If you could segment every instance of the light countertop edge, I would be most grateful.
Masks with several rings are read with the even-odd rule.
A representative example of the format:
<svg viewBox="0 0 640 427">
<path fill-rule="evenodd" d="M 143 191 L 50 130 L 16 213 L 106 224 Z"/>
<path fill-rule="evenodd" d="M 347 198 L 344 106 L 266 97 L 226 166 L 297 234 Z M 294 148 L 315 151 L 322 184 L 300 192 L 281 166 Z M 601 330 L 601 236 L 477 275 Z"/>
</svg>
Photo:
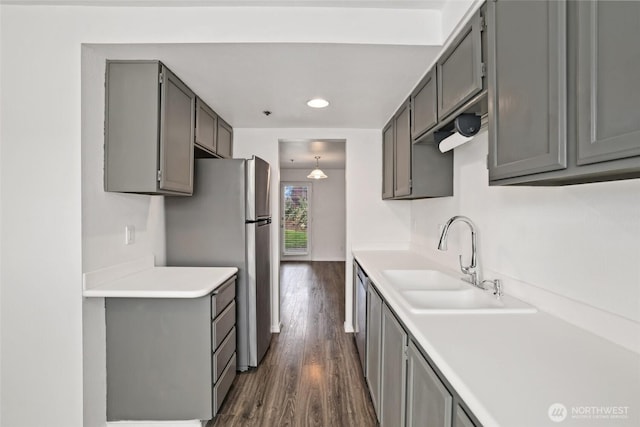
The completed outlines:
<svg viewBox="0 0 640 427">
<path fill-rule="evenodd" d="M 96 286 L 83 289 L 83 297 L 151 298 L 198 298 L 209 294 L 236 274 L 238 270 L 236 267 L 152 267 L 137 272 L 131 273 L 119 278 L 101 283 Z"/>
</svg>

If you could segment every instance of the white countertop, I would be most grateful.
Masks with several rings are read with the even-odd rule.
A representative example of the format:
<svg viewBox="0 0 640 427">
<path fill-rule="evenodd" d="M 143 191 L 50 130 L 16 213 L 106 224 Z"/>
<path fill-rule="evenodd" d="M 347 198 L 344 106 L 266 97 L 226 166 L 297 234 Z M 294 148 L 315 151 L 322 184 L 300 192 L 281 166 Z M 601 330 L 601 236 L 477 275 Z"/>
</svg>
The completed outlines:
<svg viewBox="0 0 640 427">
<path fill-rule="evenodd" d="M 116 277 L 111 280 L 96 280 L 97 284 L 93 285 L 85 273 L 85 288 L 82 296 L 89 297 L 153 298 L 197 298 L 209 294 L 238 272 L 236 267 L 150 267 L 142 270 L 129 273 L 121 277 Z"/>
<path fill-rule="evenodd" d="M 389 282 L 381 272 L 385 269 L 432 269 L 455 275 L 461 274 L 410 251 L 354 251 L 354 256 L 386 301 L 473 413 L 484 426 L 525 427 L 560 426 L 640 426 L 640 355 L 541 311 L 534 314 L 416 314 L 406 310 Z M 614 407 L 628 407 L 626 415 L 615 419 L 590 416 L 575 419 L 571 411 L 593 411 Z M 569 412 L 568 418 L 559 423 L 551 421 L 548 415 L 549 406 L 557 403 L 563 404 Z"/>
</svg>

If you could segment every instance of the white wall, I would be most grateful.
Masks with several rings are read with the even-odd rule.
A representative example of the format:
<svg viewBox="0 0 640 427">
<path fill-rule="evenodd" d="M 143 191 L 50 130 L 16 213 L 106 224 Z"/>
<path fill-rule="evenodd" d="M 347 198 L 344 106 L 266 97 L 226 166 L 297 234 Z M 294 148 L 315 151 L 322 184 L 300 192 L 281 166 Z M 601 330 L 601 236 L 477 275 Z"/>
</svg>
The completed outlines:
<svg viewBox="0 0 640 427">
<path fill-rule="evenodd" d="M 310 237 L 310 256 L 306 258 L 315 261 L 344 261 L 346 256 L 345 249 L 346 236 L 345 183 L 345 169 L 327 169 L 323 168 L 328 178 L 320 180 L 311 180 L 306 178 L 311 169 L 280 169 L 280 182 L 309 182 L 312 187 L 310 205 L 311 222 L 308 229 Z M 282 259 L 297 259 L 297 257 L 291 257 L 283 256 Z"/>
<path fill-rule="evenodd" d="M 457 254 L 469 252 L 469 234 L 463 225 L 451 229 L 449 252 L 437 252 L 438 226 L 454 215 L 461 214 L 470 217 L 479 229 L 479 262 L 488 277 L 499 275 L 504 279 L 507 291 L 521 282 L 634 321 L 640 322 L 640 189 L 640 179 L 560 187 L 489 187 L 486 160 L 488 151 L 487 132 L 483 130 L 473 141 L 456 149 L 454 164 L 454 197 L 430 200 L 420 200 L 411 202 L 412 234 L 412 247 L 458 270 Z"/>
<path fill-rule="evenodd" d="M 82 141 L 81 145 L 82 177 L 82 272 L 89 272 L 152 254 L 156 257 L 156 265 L 165 265 L 164 201 L 162 196 L 153 196 L 134 194 L 108 193 L 103 191 L 104 185 L 103 166 L 104 158 L 105 68 L 106 57 L 94 48 L 83 46 L 82 51 Z M 91 357 L 84 357 L 83 376 L 83 391 L 85 407 L 83 424 L 88 426 L 103 424 L 106 411 L 106 387 L 105 318 L 103 298 L 83 298 L 83 353 Z M 135 243 L 125 246 L 125 228 L 128 224 L 135 227 Z"/>
<path fill-rule="evenodd" d="M 234 129 L 234 157 L 248 157 L 254 154 L 263 158 L 271 164 L 273 176 L 271 192 L 274 196 L 278 194 L 280 177 L 278 150 L 278 139 L 346 139 L 346 157 L 345 179 L 346 187 L 346 272 L 345 295 L 346 312 L 345 329 L 352 330 L 352 312 L 348 309 L 352 306 L 351 275 L 352 250 L 361 249 L 395 248 L 406 249 L 409 245 L 409 220 L 410 206 L 408 202 L 390 202 L 381 200 L 381 171 L 382 158 L 381 135 L 380 130 L 344 129 Z M 279 229 L 274 226 L 272 234 L 273 266 L 273 283 L 278 283 L 279 257 Z M 279 316 L 279 287 L 274 287 L 272 296 L 273 300 L 273 328 L 278 327 Z M 280 206 L 275 202 L 272 206 L 272 214 L 275 219 L 280 217 Z"/>
<path fill-rule="evenodd" d="M 81 280 L 83 269 L 81 138 L 81 44 L 86 43 L 199 43 L 222 42 L 322 42 L 438 45 L 441 41 L 440 25 L 426 26 L 425 22 L 439 21 L 439 12 L 383 9 L 243 8 L 71 7 L 0 5 L 0 80 L 1 144 L 0 163 L 1 292 L 0 309 L 2 375 L 0 422 L 7 426 L 38 425 L 45 416 L 49 426 L 81 426 L 85 419 L 88 427 L 104 424 L 104 413 L 92 390 L 83 400 L 83 349 Z M 362 162 L 375 161 L 371 170 L 360 165 L 349 167 L 347 193 L 357 190 L 347 208 L 374 220 L 349 223 L 347 246 L 388 242 L 408 244 L 408 204 L 391 206 L 379 200 L 379 177 L 380 145 L 377 131 L 347 131 L 336 137 L 353 136 L 353 151 L 362 155 Z M 137 256 L 137 251 L 147 245 L 155 251 L 158 236 L 151 235 L 161 221 L 156 200 L 102 195 L 96 202 L 97 206 L 104 202 L 119 215 L 112 219 L 104 215 L 105 224 L 87 222 L 85 268 L 89 269 L 109 262 Z M 91 381 L 100 375 L 103 354 L 96 347 L 102 338 L 92 335 L 89 324 L 85 338 L 95 340 L 84 349 L 84 375 Z M 121 221 L 132 221 L 151 234 L 140 239 L 136 249 L 116 247 L 123 234 Z M 86 323 L 99 322 L 99 309 L 85 306 Z M 248 143 L 260 146 L 261 136 L 247 131 Z M 277 163 L 277 145 L 273 145 L 268 161 Z M 97 253 L 101 246 L 115 248 L 115 253 Z M 386 226 L 370 234 L 365 225 Z M 242 131 L 238 134 L 238 151 L 242 152 Z M 88 153 L 87 162 L 97 162 L 96 157 Z M 148 208 L 149 219 L 142 219 L 142 211 Z M 371 202 L 370 206 L 358 205 L 358 201 Z M 277 144 L 276 137 L 268 144 Z"/>
<path fill-rule="evenodd" d="M 453 34 L 457 33 L 457 27 L 466 22 L 470 14 L 479 8 L 485 0 L 450 0 L 445 3 L 442 12 L 442 38 L 445 42 Z"/>
</svg>

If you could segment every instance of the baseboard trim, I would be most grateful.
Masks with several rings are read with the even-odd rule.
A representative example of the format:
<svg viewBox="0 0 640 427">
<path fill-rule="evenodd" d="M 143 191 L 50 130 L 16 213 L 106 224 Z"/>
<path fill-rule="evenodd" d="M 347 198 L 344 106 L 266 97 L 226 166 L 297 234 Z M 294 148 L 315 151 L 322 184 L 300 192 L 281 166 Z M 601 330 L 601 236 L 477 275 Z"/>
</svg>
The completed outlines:
<svg viewBox="0 0 640 427">
<path fill-rule="evenodd" d="M 280 323 L 274 325 L 273 323 L 271 326 L 271 332 L 274 333 L 280 333 L 282 329 L 283 325 L 281 321 Z"/>
<path fill-rule="evenodd" d="M 106 425 L 108 427 L 205 427 L 209 420 L 204 421 L 198 420 L 177 420 L 175 421 L 117 421 L 107 422 Z"/>
<path fill-rule="evenodd" d="M 353 333 L 355 332 L 352 324 L 348 324 L 347 322 L 344 322 L 344 327 L 345 333 Z"/>
</svg>

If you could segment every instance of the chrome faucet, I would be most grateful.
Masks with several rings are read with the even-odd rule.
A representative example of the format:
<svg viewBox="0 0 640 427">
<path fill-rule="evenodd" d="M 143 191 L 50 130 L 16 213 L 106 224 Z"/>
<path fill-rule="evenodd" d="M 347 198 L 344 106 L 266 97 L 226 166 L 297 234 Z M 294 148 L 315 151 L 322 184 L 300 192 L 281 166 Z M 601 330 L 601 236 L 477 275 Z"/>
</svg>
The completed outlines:
<svg viewBox="0 0 640 427">
<path fill-rule="evenodd" d="M 469 282 L 473 285 L 477 287 L 483 288 L 483 285 L 481 284 L 476 270 L 477 266 L 477 246 L 475 226 L 473 222 L 468 217 L 462 216 L 454 216 L 448 220 L 443 229 L 438 244 L 438 250 L 445 251 L 447 250 L 447 239 L 450 226 L 454 223 L 460 221 L 466 223 L 469 227 L 471 231 L 471 257 L 470 264 L 466 266 L 462 264 L 462 255 L 459 256 L 459 260 L 461 271 L 470 277 L 462 279 Z"/>
</svg>

